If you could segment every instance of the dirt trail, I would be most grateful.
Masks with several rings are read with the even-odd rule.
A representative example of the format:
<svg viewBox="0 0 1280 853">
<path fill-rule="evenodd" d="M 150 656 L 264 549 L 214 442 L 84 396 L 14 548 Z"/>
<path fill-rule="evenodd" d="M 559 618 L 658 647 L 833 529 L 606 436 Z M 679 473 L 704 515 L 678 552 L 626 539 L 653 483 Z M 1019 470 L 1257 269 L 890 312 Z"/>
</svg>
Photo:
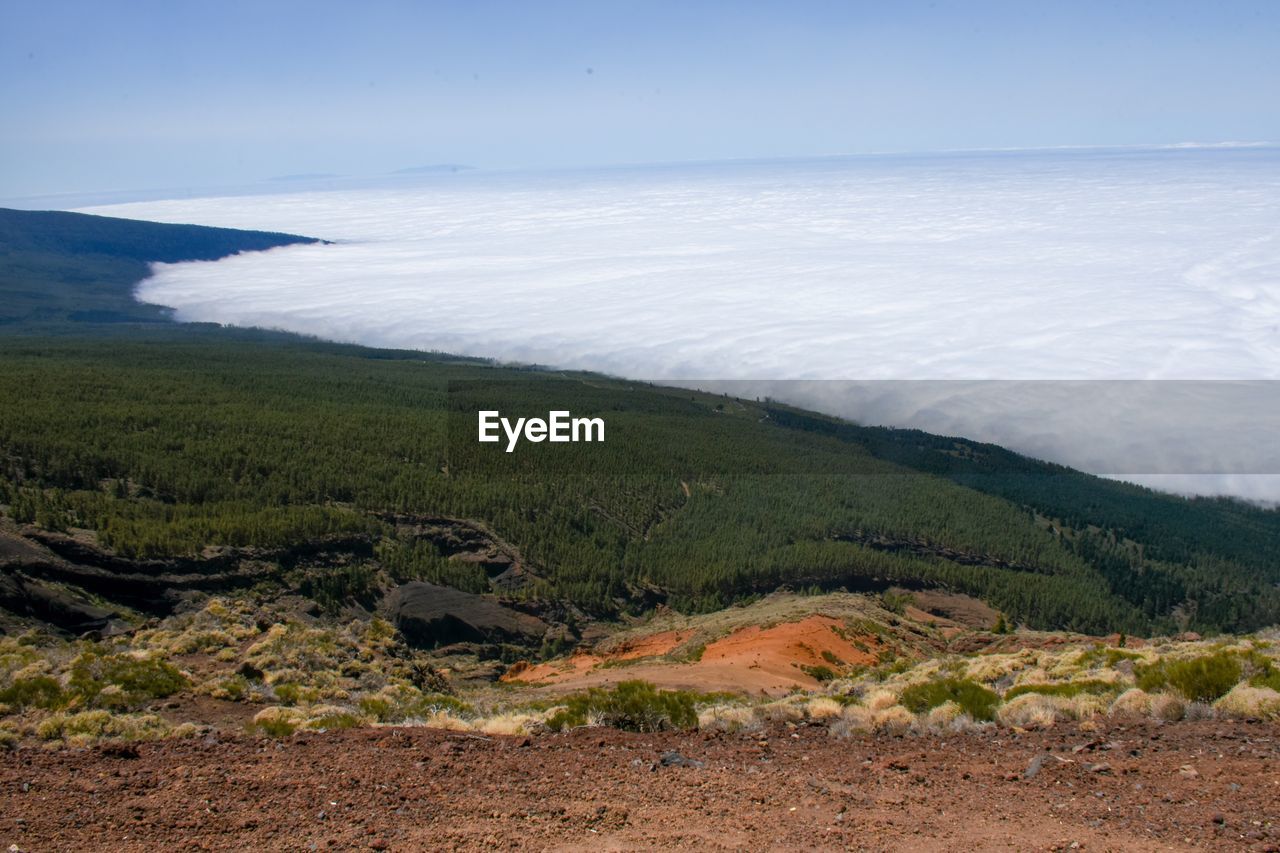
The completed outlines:
<svg viewBox="0 0 1280 853">
<path fill-rule="evenodd" d="M 376 729 L 305 735 L 287 740 L 175 741 L 140 745 L 135 758 L 90 751 L 24 749 L 6 756 L 0 768 L 0 849 L 40 850 L 245 849 L 547 849 L 580 850 L 700 848 L 707 850 L 806 849 L 941 849 L 1095 850 L 1280 849 L 1280 725 L 1203 723 L 1113 725 L 1098 733 L 1063 727 L 1042 733 L 834 739 L 819 725 L 747 735 L 676 734 L 640 735 L 595 729 L 529 738 L 490 738 L 426 729 Z M 660 757 L 671 749 L 702 766 L 664 766 Z"/>
</svg>

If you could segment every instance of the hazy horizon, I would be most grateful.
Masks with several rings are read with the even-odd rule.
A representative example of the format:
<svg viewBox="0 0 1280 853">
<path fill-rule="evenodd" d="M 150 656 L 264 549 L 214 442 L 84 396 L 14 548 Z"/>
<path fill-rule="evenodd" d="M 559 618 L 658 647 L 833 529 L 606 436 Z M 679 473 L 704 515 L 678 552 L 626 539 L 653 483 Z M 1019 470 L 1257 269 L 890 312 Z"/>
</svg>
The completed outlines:
<svg viewBox="0 0 1280 853">
<path fill-rule="evenodd" d="M 721 2 L 518 3 L 308 2 L 177 4 L 140 0 L 129 15 L 87 0 L 11 0 L 0 8 L 0 97 L 7 115 L 0 137 L 0 199 L 129 190 L 231 188 L 292 174 L 371 175 L 436 163 L 524 169 L 905 151 L 1280 140 L 1280 114 L 1273 107 L 1280 88 L 1280 6 L 1256 0 L 1033 4 L 1004 0 L 908 0 L 894 4 L 813 0 L 789 4 Z"/>
</svg>

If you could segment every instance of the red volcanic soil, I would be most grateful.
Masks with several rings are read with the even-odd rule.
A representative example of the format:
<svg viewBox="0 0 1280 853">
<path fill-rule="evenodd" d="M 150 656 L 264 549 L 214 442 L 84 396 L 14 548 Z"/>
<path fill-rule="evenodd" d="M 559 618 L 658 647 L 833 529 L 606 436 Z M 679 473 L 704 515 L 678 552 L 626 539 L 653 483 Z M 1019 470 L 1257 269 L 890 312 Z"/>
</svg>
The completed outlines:
<svg viewBox="0 0 1280 853">
<path fill-rule="evenodd" d="M 385 728 L 309 734 L 276 742 L 246 738 L 157 742 L 116 750 L 21 750 L 5 755 L 0 767 L 0 849 L 51 850 L 253 849 L 257 850 L 608 849 L 950 849 L 1083 850 L 1280 849 L 1280 725 L 1209 722 L 1116 724 L 1086 733 L 1070 725 L 1042 732 L 834 739 L 824 727 L 805 725 L 749 735 L 679 734 L 641 735 L 593 728 L 533 737 L 488 737 L 420 728 Z"/>
<path fill-rule="evenodd" d="M 874 665 L 880 644 L 877 636 L 851 636 L 840 619 L 817 614 L 798 620 L 765 627 L 749 625 L 707 644 L 696 661 L 643 660 L 644 658 L 668 654 L 692 635 L 691 631 L 669 631 L 644 637 L 604 652 L 582 652 L 560 661 L 513 669 L 502 680 L 534 684 L 552 684 L 567 689 L 610 684 L 629 679 L 642 679 L 666 688 L 757 693 L 782 696 L 796 688 L 814 689 L 819 683 L 804 667 L 825 666 L 837 671 L 849 665 Z M 625 666 L 615 664 L 636 661 Z"/>
</svg>

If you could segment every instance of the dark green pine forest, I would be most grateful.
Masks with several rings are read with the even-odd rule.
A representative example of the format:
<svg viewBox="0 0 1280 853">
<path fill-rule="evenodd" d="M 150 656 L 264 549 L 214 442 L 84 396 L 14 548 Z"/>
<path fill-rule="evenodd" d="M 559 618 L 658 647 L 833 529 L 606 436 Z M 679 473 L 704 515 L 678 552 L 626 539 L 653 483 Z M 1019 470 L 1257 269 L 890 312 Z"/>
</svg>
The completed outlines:
<svg viewBox="0 0 1280 853">
<path fill-rule="evenodd" d="M 304 238 L 60 214 L 0 211 L 0 510 L 16 522 L 52 531 L 87 529 L 121 557 L 143 560 L 199 555 L 212 545 L 265 550 L 328 537 L 357 536 L 373 541 L 376 567 L 397 581 L 418 578 L 481 593 L 492 587 L 483 566 L 452 560 L 429 543 L 404 537 L 396 518 L 462 518 L 482 525 L 519 552 L 533 578 L 513 595 L 570 603 L 595 616 L 608 617 L 665 604 L 686 611 L 708 611 L 779 589 L 941 588 L 976 595 L 1027 626 L 1092 632 L 1247 631 L 1280 622 L 1280 512 L 1222 499 L 1183 499 L 1037 462 L 994 446 L 911 431 L 865 427 L 778 405 L 580 374 L 506 368 L 440 355 L 336 345 L 284 334 L 168 322 L 163 310 L 134 302 L 131 290 L 153 260 L 203 259 L 294 242 Z M 607 421 L 604 444 L 522 444 L 513 451 L 475 441 L 477 409 L 517 416 L 562 409 Z"/>
</svg>

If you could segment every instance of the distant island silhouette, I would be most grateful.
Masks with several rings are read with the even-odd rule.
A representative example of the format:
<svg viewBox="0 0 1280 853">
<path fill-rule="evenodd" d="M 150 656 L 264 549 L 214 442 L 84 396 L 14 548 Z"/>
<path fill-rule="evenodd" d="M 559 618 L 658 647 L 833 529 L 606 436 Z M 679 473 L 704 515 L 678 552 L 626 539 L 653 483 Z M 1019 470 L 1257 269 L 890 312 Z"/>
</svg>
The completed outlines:
<svg viewBox="0 0 1280 853">
<path fill-rule="evenodd" d="M 476 167 L 468 165 L 447 163 L 445 164 L 432 164 L 405 168 L 394 171 L 392 174 L 401 175 L 422 174 L 431 173 L 456 172 L 475 169 Z"/>
</svg>

